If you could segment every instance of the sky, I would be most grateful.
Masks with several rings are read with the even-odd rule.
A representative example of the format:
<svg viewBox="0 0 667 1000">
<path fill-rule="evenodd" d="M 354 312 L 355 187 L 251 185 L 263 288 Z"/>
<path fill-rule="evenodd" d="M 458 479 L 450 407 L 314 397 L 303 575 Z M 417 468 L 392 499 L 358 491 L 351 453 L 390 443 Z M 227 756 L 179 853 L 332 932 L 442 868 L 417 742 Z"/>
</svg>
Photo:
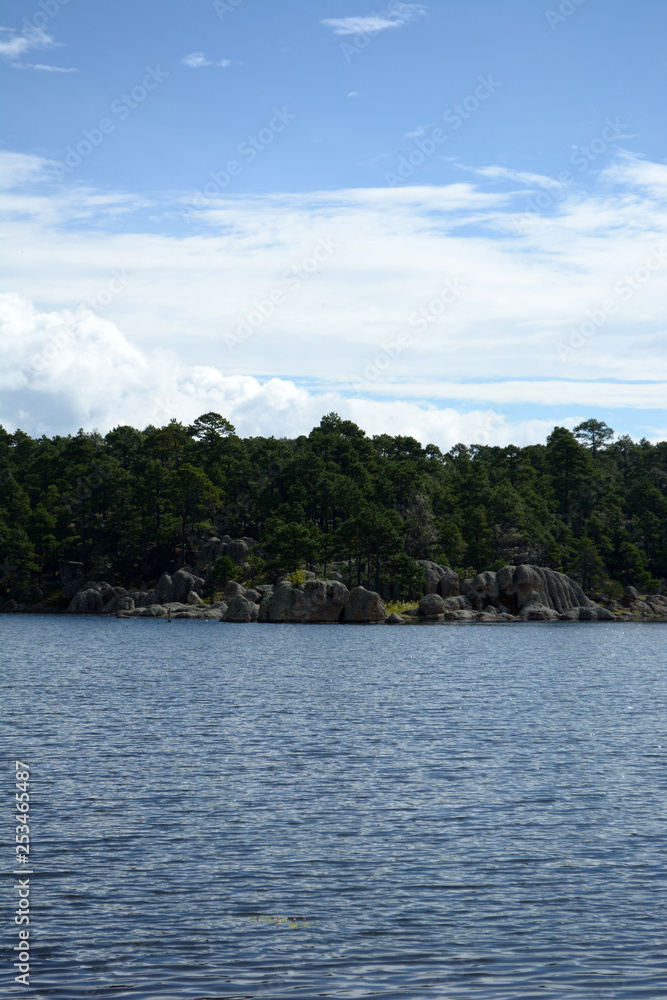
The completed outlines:
<svg viewBox="0 0 667 1000">
<path fill-rule="evenodd" d="M 306 435 L 325 413 L 336 411 L 370 433 L 408 434 L 447 449 L 459 442 L 501 445 L 543 441 L 556 424 L 572 428 L 592 416 L 637 439 L 667 439 L 667 174 L 665 121 L 667 5 L 661 0 L 433 0 L 429 3 L 353 0 L 112 0 L 5 0 L 0 15 L 0 69 L 4 98 L 1 126 L 0 423 L 36 435 L 192 420 L 211 409 L 230 419 L 241 435 Z"/>
</svg>

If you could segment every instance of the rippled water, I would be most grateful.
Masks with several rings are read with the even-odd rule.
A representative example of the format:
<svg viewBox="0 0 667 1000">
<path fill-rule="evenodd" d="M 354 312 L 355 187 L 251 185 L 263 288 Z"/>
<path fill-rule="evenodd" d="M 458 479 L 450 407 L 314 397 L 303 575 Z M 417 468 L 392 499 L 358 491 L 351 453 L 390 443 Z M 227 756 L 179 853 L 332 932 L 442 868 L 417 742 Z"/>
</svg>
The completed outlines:
<svg viewBox="0 0 667 1000">
<path fill-rule="evenodd" d="M 31 765 L 31 990 L 14 984 L 6 962 L 2 995 L 42 998 L 383 997 L 418 998 L 652 998 L 667 996 L 664 876 L 667 737 L 665 730 L 667 626 L 602 624 L 420 627 L 233 625 L 215 622 L 2 616 L 3 716 L 9 731 L 4 766 L 3 878 L 6 913 L 13 913 L 14 757 Z M 12 948 L 17 939 L 10 915 L 2 928 Z"/>
</svg>

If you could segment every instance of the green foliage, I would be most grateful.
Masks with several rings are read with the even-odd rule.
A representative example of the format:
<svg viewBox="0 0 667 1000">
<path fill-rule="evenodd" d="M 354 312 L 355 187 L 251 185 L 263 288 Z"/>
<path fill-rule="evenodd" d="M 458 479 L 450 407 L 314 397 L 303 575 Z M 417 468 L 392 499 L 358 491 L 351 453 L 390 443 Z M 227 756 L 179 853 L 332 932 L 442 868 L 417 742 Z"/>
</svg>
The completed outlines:
<svg viewBox="0 0 667 1000">
<path fill-rule="evenodd" d="M 406 435 L 366 435 L 356 424 L 331 413 L 309 433 L 293 440 L 260 437 L 240 438 L 224 415 L 206 412 L 188 427 L 173 419 L 163 427 L 116 427 L 104 437 L 95 432 L 36 439 L 0 428 L 0 595 L 18 597 L 36 584 L 57 588 L 60 561 L 83 561 L 86 573 L 127 585 L 138 585 L 196 559 L 200 545 L 213 533 L 257 538 L 259 549 L 248 554 L 244 581 L 257 585 L 299 568 L 337 569 L 352 586 L 362 584 L 390 599 L 414 600 L 424 591 L 424 574 L 416 559 L 432 559 L 455 567 L 462 578 L 506 564 L 537 563 L 570 573 L 587 589 L 632 585 L 655 590 L 667 576 L 667 443 L 635 442 L 591 418 L 571 430 L 556 426 L 545 444 L 501 447 L 456 445 L 445 454 Z M 212 580 L 222 582 L 243 576 L 239 567 L 223 558 L 212 570 Z"/>
<path fill-rule="evenodd" d="M 223 584 L 230 580 L 240 580 L 242 573 L 241 568 L 235 564 L 231 558 L 225 554 L 216 559 L 210 567 L 210 576 L 214 582 L 219 582 Z"/>
<path fill-rule="evenodd" d="M 293 586 L 298 587 L 302 585 L 307 579 L 306 575 L 306 571 L 302 569 L 298 569 L 287 577 Z"/>
</svg>

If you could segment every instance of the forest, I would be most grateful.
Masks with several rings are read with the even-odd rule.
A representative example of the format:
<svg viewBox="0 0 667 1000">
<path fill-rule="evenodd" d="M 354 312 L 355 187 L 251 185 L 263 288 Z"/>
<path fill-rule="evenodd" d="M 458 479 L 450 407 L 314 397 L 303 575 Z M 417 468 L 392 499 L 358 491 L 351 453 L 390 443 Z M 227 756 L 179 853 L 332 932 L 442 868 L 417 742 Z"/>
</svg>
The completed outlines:
<svg viewBox="0 0 667 1000">
<path fill-rule="evenodd" d="M 657 590 L 667 578 L 667 443 L 619 437 L 603 422 L 590 418 L 572 430 L 556 426 L 544 444 L 500 447 L 458 444 L 446 453 L 407 436 L 368 435 L 354 423 L 331 412 L 308 434 L 294 439 L 238 436 L 229 420 L 216 413 L 206 413 L 187 426 L 173 419 L 163 427 L 118 426 L 106 434 L 81 431 L 74 435 L 33 438 L 19 429 L 12 433 L 0 427 L 0 596 L 25 600 L 58 587 L 60 563 L 80 561 L 88 578 L 137 587 L 183 565 L 194 564 L 200 544 L 216 535 L 257 541 L 242 569 L 223 556 L 213 575 L 222 581 L 235 577 L 251 583 L 270 582 L 301 567 L 326 574 L 327 566 L 344 565 L 350 579 L 392 598 L 419 593 L 422 572 L 415 559 L 428 559 L 453 567 L 463 578 L 508 564 L 532 563 L 566 572 L 588 591 L 613 595 L 627 584 Z"/>
</svg>

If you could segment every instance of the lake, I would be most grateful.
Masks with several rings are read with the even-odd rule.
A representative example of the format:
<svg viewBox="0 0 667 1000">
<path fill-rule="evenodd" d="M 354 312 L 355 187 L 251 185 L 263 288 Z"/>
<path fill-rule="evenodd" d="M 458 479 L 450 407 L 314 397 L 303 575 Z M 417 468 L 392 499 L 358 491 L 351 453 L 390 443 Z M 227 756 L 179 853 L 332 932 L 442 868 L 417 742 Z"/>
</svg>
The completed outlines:
<svg viewBox="0 0 667 1000">
<path fill-rule="evenodd" d="M 667 625 L 581 623 L 386 627 L 257 625 L 154 619 L 3 615 L 0 619 L 4 724 L 3 938 L 12 950 L 19 940 L 12 916 L 17 904 L 14 852 L 15 758 L 30 766 L 30 990 L 14 982 L 10 959 L 3 967 L 3 997 L 81 998 L 432 998 L 494 1000 L 517 998 L 655 998 L 667 995 L 664 860 L 667 802 Z"/>
</svg>

